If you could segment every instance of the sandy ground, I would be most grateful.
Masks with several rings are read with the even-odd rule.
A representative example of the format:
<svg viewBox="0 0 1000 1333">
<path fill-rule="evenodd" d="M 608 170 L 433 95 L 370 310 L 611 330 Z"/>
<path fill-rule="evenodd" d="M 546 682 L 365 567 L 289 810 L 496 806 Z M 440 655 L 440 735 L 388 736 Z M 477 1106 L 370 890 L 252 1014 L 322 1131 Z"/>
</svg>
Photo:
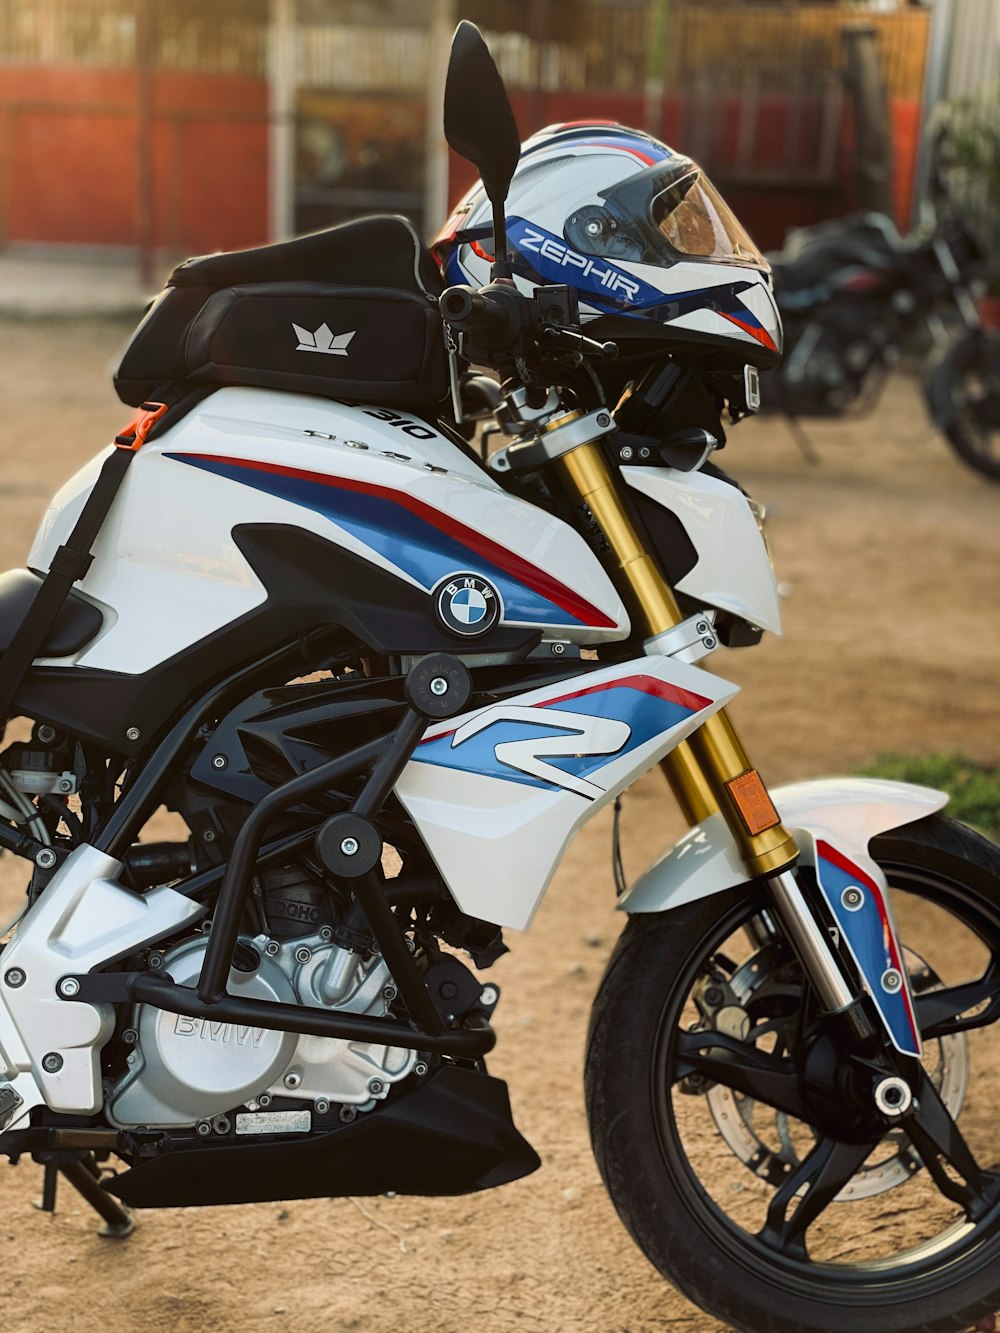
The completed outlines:
<svg viewBox="0 0 1000 1333">
<path fill-rule="evenodd" d="M 490 1070 L 509 1082 L 517 1124 L 544 1158 L 541 1172 L 496 1192 L 457 1200 L 336 1200 L 143 1214 L 133 1238 L 121 1245 L 97 1239 L 92 1217 L 66 1190 L 54 1217 L 33 1211 L 41 1174 L 31 1163 L 0 1168 L 5 1185 L 0 1266 L 0 1306 L 5 1333 L 63 1327 L 82 1333 L 107 1329 L 231 1333 L 237 1330 L 413 1330 L 648 1330 L 672 1328 L 715 1333 L 722 1327 L 689 1305 L 652 1270 L 622 1228 L 602 1188 L 590 1151 L 580 1083 L 588 1009 L 622 918 L 614 912 L 607 818 L 598 817 L 573 844 L 530 933 L 510 936 L 512 951 L 490 974 L 505 992 L 495 1020 L 500 1040 Z M 785 638 L 714 659 L 718 671 L 746 687 L 732 710 L 750 751 L 771 783 L 854 769 L 879 750 L 962 750 L 997 761 L 996 665 L 1000 636 L 1000 494 L 958 463 L 925 421 L 916 381 L 897 376 L 871 419 L 814 428 L 821 463 L 810 467 L 780 422 L 753 421 L 733 432 L 722 462 L 768 507 L 775 560 L 788 591 Z M 0 323 L 0 568 L 21 563 L 49 493 L 128 419 L 110 388 L 107 363 L 124 330 L 114 323 Z M 661 778 L 655 773 L 633 790 L 625 805 L 626 867 L 633 874 L 683 830 Z M 24 878 L 7 857 L 0 867 L 0 913 L 14 911 Z"/>
</svg>

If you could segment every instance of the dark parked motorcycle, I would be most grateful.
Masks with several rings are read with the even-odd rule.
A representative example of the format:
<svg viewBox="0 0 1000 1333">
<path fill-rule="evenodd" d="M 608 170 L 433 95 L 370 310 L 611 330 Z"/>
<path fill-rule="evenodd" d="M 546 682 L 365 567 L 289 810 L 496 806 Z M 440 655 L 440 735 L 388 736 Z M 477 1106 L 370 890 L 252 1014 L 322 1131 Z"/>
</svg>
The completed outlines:
<svg viewBox="0 0 1000 1333">
<path fill-rule="evenodd" d="M 781 412 L 797 427 L 799 417 L 839 416 L 873 406 L 890 366 L 923 326 L 936 344 L 924 383 L 929 414 L 959 456 L 982 475 L 1000 482 L 1000 337 L 984 328 L 970 289 L 983 269 L 981 245 L 936 185 L 936 219 L 932 229 L 902 238 L 890 218 L 872 212 L 792 231 L 783 250 L 769 256 L 786 338 L 786 355 L 782 367 L 762 381 L 762 410 Z M 800 443 L 808 438 L 797 429 Z"/>
</svg>

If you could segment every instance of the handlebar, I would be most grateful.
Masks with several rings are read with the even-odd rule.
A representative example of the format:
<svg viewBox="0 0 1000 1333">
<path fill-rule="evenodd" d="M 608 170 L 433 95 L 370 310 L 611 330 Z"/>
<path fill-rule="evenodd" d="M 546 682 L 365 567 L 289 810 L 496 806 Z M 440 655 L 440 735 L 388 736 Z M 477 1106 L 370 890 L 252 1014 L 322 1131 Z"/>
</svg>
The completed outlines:
<svg viewBox="0 0 1000 1333">
<path fill-rule="evenodd" d="M 453 328 L 487 342 L 489 346 L 497 350 L 513 347 L 527 322 L 528 302 L 513 286 L 503 287 L 495 284 L 478 292 L 463 286 L 450 287 L 439 297 L 439 307 L 443 320 Z"/>
</svg>

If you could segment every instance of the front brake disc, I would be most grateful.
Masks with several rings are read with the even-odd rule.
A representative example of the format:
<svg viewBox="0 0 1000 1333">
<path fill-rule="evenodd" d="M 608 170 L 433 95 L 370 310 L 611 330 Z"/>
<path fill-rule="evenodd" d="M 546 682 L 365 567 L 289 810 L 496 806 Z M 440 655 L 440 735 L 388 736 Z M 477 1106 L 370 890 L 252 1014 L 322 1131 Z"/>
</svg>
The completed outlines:
<svg viewBox="0 0 1000 1333">
<path fill-rule="evenodd" d="M 776 1186 L 798 1166 L 811 1145 L 809 1129 L 784 1113 L 717 1083 L 705 1095 L 718 1132 L 735 1156 L 753 1173 Z M 902 1131 L 890 1131 L 869 1160 L 836 1197 L 836 1202 L 868 1199 L 898 1186 L 917 1172 L 923 1164 Z M 964 1104 L 968 1082 L 968 1041 L 965 1033 L 942 1036 L 925 1046 L 924 1063 L 950 1115 L 957 1121 Z M 727 983 L 746 1011 L 774 985 L 775 968 L 784 964 L 771 944 L 758 951 L 735 971 Z M 915 995 L 942 987 L 941 981 L 915 951 L 904 947 L 905 966 Z"/>
</svg>

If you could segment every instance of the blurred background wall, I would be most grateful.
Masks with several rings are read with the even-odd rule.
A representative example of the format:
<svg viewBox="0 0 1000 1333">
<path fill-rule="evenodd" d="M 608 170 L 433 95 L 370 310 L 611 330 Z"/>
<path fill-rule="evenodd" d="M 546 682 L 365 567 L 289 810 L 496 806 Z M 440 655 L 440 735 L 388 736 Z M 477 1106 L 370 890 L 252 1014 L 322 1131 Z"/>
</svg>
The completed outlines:
<svg viewBox="0 0 1000 1333">
<path fill-rule="evenodd" d="M 248 245 L 373 211 L 404 211 L 432 235 L 469 179 L 468 165 L 449 157 L 439 129 L 443 79 L 449 34 L 460 17 L 480 24 L 506 78 L 522 134 L 559 120 L 600 117 L 647 129 L 702 161 L 761 244 L 779 245 L 788 226 L 839 215 L 861 204 L 882 207 L 906 225 L 914 203 L 921 134 L 934 103 L 984 87 L 997 75 L 1000 32 L 999 0 L 934 0 L 934 4 L 710 0 L 170 0 L 0 0 L 0 245 L 114 246 L 153 259 Z"/>
</svg>

